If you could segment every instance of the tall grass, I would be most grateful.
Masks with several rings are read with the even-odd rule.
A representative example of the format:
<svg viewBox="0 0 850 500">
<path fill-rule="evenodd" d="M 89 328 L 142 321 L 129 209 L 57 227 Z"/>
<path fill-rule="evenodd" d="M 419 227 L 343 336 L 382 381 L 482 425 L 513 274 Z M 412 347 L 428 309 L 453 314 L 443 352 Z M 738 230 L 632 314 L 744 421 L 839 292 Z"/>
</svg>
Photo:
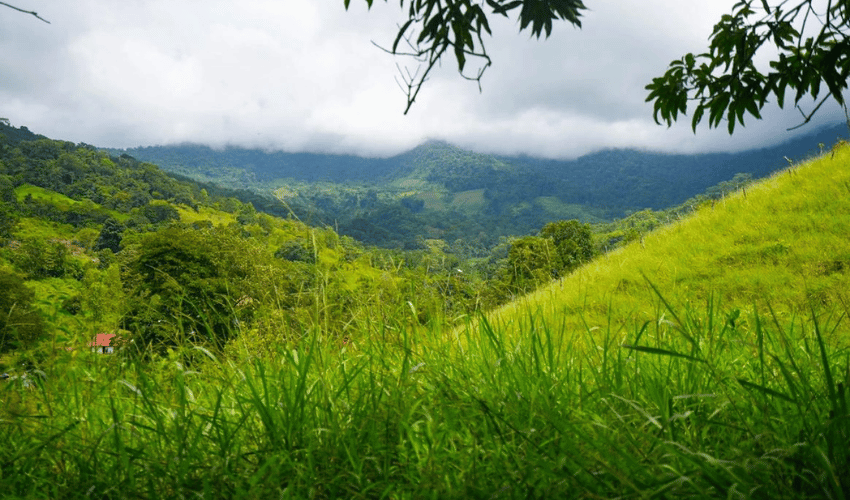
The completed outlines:
<svg viewBox="0 0 850 500">
<path fill-rule="evenodd" d="M 207 361 L 186 369 L 178 351 L 143 364 L 116 356 L 61 354 L 30 389 L 18 380 L 0 383 L 0 496 L 35 498 L 644 498 L 845 498 L 850 492 L 850 415 L 847 404 L 848 368 L 846 309 L 812 309 L 805 315 L 761 315 L 727 308 L 710 298 L 700 306 L 675 304 L 658 292 L 653 320 L 574 332 L 529 308 L 521 337 L 484 318 L 459 331 L 444 331 L 438 326 L 418 329 L 391 323 L 374 324 L 358 336 L 365 341 L 340 348 L 307 335 L 297 348 L 278 347 L 271 357 L 244 350 L 225 359 L 199 348 L 190 348 Z M 589 349 L 571 349 L 579 341 Z"/>
</svg>

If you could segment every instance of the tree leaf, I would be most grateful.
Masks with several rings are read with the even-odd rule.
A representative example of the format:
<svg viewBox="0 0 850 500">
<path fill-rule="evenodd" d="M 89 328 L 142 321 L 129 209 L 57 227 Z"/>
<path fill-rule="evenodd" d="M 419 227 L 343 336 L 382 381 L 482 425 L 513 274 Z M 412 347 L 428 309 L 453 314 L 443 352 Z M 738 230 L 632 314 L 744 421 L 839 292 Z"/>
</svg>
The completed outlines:
<svg viewBox="0 0 850 500">
<path fill-rule="evenodd" d="M 692 121 L 692 128 L 694 133 L 696 133 L 696 128 L 698 124 L 701 120 L 704 114 L 705 108 L 706 107 L 701 104 L 696 107 Z"/>
<path fill-rule="evenodd" d="M 755 98 L 751 98 L 744 103 L 748 112 L 752 115 L 758 119 L 762 119 L 759 112 L 759 107 L 756 102 Z"/>
<path fill-rule="evenodd" d="M 398 45 L 403 36 L 407 29 L 412 23 L 415 19 L 409 19 L 400 29 L 392 47 L 392 52 L 395 53 Z"/>
</svg>

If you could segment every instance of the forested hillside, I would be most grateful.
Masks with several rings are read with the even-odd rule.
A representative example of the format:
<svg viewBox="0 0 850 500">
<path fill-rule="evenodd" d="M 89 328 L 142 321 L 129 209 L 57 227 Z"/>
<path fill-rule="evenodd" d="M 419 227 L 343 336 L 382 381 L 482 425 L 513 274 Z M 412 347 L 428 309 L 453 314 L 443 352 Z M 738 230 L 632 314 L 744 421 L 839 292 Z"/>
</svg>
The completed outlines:
<svg viewBox="0 0 850 500">
<path fill-rule="evenodd" d="M 460 239 L 419 238 L 417 250 L 370 248 L 327 227 L 312 227 L 297 219 L 290 206 L 249 191 L 230 190 L 191 181 L 125 155 L 114 157 L 89 145 L 49 139 L 22 129 L 1 125 L 0 138 L 0 275 L 11 293 L 2 306 L 7 317 L 0 324 L 0 351 L 13 356 L 44 355 L 44 338 L 73 348 L 98 331 L 124 331 L 127 338 L 147 347 L 178 345 L 181 338 L 219 349 L 244 332 L 260 346 L 317 328 L 341 340 L 360 323 L 410 310 L 412 323 L 447 322 L 493 307 L 569 271 L 598 251 L 589 226 L 573 221 L 552 222 L 537 235 L 516 242 L 504 240 L 495 248 L 481 248 Z M 548 248 L 545 259 L 520 248 Z M 16 321 L 28 317 L 35 322 L 25 328 Z M 364 232 L 375 224 L 362 218 Z M 605 235 L 617 238 L 616 228 L 609 228 Z M 375 220 L 391 221 L 392 212 Z"/>
<path fill-rule="evenodd" d="M 468 151 L 441 141 L 429 141 L 405 153 L 388 158 L 362 158 L 354 156 L 275 152 L 228 147 L 218 150 L 198 145 L 141 147 L 112 153 L 129 155 L 197 180 L 247 189 L 282 199 L 301 219 L 312 224 L 326 224 L 365 243 L 391 248 L 423 248 L 422 240 L 435 237 L 452 242 L 459 239 L 483 249 L 497 245 L 499 237 L 531 234 L 552 220 L 575 219 L 588 223 L 610 222 L 645 209 L 664 210 L 680 204 L 719 183 L 731 180 L 738 173 L 760 178 L 793 162 L 819 153 L 818 143 L 831 144 L 847 134 L 845 123 L 824 129 L 774 147 L 731 154 L 666 154 L 625 149 L 600 151 L 572 160 L 549 160 L 527 157 L 500 157 Z"/>
<path fill-rule="evenodd" d="M 367 247 L 327 226 L 312 227 L 299 220 L 292 206 L 247 190 L 230 190 L 181 178 L 125 154 L 116 158 L 92 146 L 48 139 L 27 130 L 1 125 L 0 136 L 0 266 L 6 283 L 21 294 L 8 308 L 45 319 L 26 334 L 9 318 L 2 329 L 4 349 L 11 352 L 39 345 L 39 339 L 60 332 L 64 343 L 80 342 L 79 332 L 122 329 L 145 345 L 173 345 L 176 330 L 219 348 L 240 331 L 250 332 L 257 340 L 280 331 L 298 331 L 321 325 L 324 331 L 343 338 L 358 322 L 412 308 L 415 322 L 448 321 L 494 307 L 567 273 L 587 260 L 637 239 L 658 226 L 675 221 L 699 205 L 740 189 L 749 179 L 722 184 L 676 208 L 665 211 L 640 211 L 621 221 L 592 227 L 575 220 L 551 220 L 520 238 L 498 238 L 493 246 L 485 246 L 477 236 L 454 232 L 454 239 L 441 238 L 448 230 L 421 235 L 411 215 L 425 209 L 409 201 L 395 209 L 368 197 L 356 203 L 370 210 L 346 223 L 348 232 L 367 241 L 384 231 L 385 243 L 395 241 L 396 250 Z M 422 176 L 448 174 L 445 165 L 431 165 L 450 153 L 468 160 L 452 164 L 510 172 L 510 166 L 439 143 L 410 153 Z M 380 223 L 406 229 L 413 251 L 380 227 Z M 453 223 L 451 216 L 434 225 Z M 200 312 L 207 323 L 197 323 Z"/>
<path fill-rule="evenodd" d="M 97 331 L 121 329 L 142 345 L 174 345 L 176 333 L 217 348 L 241 331 L 252 331 L 258 343 L 266 336 L 288 336 L 320 324 L 325 331 L 344 338 L 346 330 L 377 311 L 413 307 L 419 312 L 412 320 L 425 322 L 436 316 L 463 314 L 479 308 L 478 294 L 468 283 L 475 275 L 453 277 L 446 269 L 454 263 L 436 242 L 432 250 L 403 255 L 369 249 L 326 228 L 314 228 L 292 218 L 288 209 L 275 200 L 245 191 L 233 191 L 174 178 L 151 164 L 139 162 L 128 156 L 114 157 L 87 145 L 49 139 L 4 125 L 0 130 L 0 269 L 4 283 L 14 291 L 2 305 L 7 316 L 0 325 L 0 350 L 29 356 L 45 335 L 67 346 L 78 346 Z M 39 320 L 30 327 L 19 327 L 13 317 L 19 313 Z"/>
</svg>

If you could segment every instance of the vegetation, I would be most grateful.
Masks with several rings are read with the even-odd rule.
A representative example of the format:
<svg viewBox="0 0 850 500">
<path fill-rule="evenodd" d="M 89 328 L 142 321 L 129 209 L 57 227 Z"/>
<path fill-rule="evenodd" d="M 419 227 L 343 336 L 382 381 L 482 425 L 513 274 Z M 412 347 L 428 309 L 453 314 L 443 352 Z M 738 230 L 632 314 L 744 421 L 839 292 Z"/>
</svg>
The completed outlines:
<svg viewBox="0 0 850 500">
<path fill-rule="evenodd" d="M 13 348 L 24 350 L 32 346 L 41 336 L 43 332 L 43 322 L 41 316 L 37 314 L 33 306 L 34 294 L 30 289 L 26 287 L 21 279 L 14 274 L 4 270 L 0 270 L 0 287 L 3 291 L 0 301 L 0 354 Z"/>
<path fill-rule="evenodd" d="M 479 82 L 485 70 L 491 63 L 484 44 L 483 35 L 491 33 L 487 17 L 480 4 L 467 0 L 453 0 L 445 3 L 438 1 L 409 1 L 408 20 L 401 25 L 390 52 L 394 54 L 404 54 L 412 56 L 420 63 L 426 63 L 426 68 L 419 77 L 418 69 L 414 74 L 402 72 L 402 78 L 407 86 L 407 104 L 405 114 L 409 111 L 429 73 L 450 47 L 457 61 L 459 73 L 465 78 Z M 581 11 L 586 9 L 581 0 L 564 0 L 543 3 L 536 0 L 516 1 L 486 0 L 492 12 L 507 17 L 509 12 L 521 6 L 519 17 L 520 32 L 531 25 L 531 33 L 539 38 L 545 29 L 547 39 L 551 32 L 553 20 L 565 20 L 580 28 Z M 467 57 L 482 58 L 482 64 L 475 77 L 464 75 Z M 403 38 L 412 53 L 407 53 L 404 47 L 400 53 L 398 47 Z M 345 9 L 349 8 L 350 0 L 344 0 Z M 370 8 L 373 0 L 366 0 Z"/>
<path fill-rule="evenodd" d="M 777 105 L 783 108 L 787 89 L 794 90 L 794 104 L 804 117 L 801 125 L 809 122 L 827 99 L 832 98 L 846 110 L 843 94 L 850 76 L 850 46 L 847 41 L 850 24 L 850 7 L 844 2 L 827 2 L 826 6 L 812 0 L 804 0 L 789 7 L 786 0 L 776 2 L 744 0 L 736 3 L 731 14 L 723 16 L 714 27 L 707 52 L 696 55 L 690 53 L 670 64 L 670 69 L 645 88 L 651 91 L 646 101 L 654 101 L 654 114 L 657 124 L 660 117 L 670 125 L 680 113 L 686 114 L 688 100 L 697 101 L 692 120 L 693 131 L 708 110 L 709 127 L 717 127 L 725 118 L 729 134 L 733 133 L 736 121 L 743 126 L 745 113 L 761 120 L 760 112 L 771 96 L 775 96 Z M 817 102 L 822 86 L 828 90 L 827 95 L 806 114 L 798 104 L 805 95 Z M 760 53 L 769 55 L 768 65 L 772 70 L 763 73 L 754 63 Z M 817 20 L 818 28 L 806 30 L 809 17 Z"/>
<path fill-rule="evenodd" d="M 258 358 L 243 350 L 234 361 L 216 358 L 192 370 L 167 357 L 143 365 L 116 357 L 56 355 L 56 367 L 29 391 L 14 381 L 3 385 L 5 433 L 1 433 L 4 490 L 12 495 L 69 498 L 91 494 L 102 496 L 269 498 L 274 497 L 440 497 L 665 496 L 797 498 L 841 497 L 847 489 L 846 355 L 830 343 L 839 323 L 811 318 L 742 316 L 713 308 L 664 311 L 683 322 L 653 322 L 616 335 L 599 331 L 567 332 L 540 320 L 520 341 L 487 324 L 461 331 L 456 337 L 436 328 L 411 331 L 389 323 L 362 334 L 371 341 L 341 348 L 315 340 L 296 349 L 277 346 L 270 357 Z M 599 350 L 573 352 L 567 347 L 572 336 L 596 339 Z"/>
<path fill-rule="evenodd" d="M 624 220 L 593 226 L 575 220 L 550 222 L 532 235 L 505 239 L 483 252 L 459 240 L 423 238 L 416 250 L 369 248 L 330 229 L 275 217 L 242 200 L 167 175 L 152 165 L 65 142 L 6 135 L 0 149 L 0 193 L 12 223 L 0 252 L 0 340 L 0 430 L 0 491 L 14 498 L 143 497 L 311 498 L 746 497 L 769 498 L 839 498 L 849 494 L 848 309 L 850 149 L 840 144 L 816 161 L 797 165 L 760 183 L 740 175 L 672 209 L 636 211 Z M 92 353 L 88 344 L 99 334 L 117 334 L 123 348 L 111 355 Z"/>
<path fill-rule="evenodd" d="M 660 124 L 659 117 L 669 125 L 681 114 L 686 114 L 688 101 L 697 101 L 692 120 L 693 132 L 708 111 L 709 127 L 715 127 L 725 120 L 731 135 L 737 122 L 743 126 L 745 113 L 761 120 L 760 112 L 772 95 L 783 108 L 786 89 L 795 91 L 794 103 L 803 115 L 803 124 L 807 123 L 829 97 L 844 107 L 843 91 L 847 88 L 850 75 L 850 45 L 847 40 L 850 29 L 850 7 L 844 2 L 827 2 L 825 6 L 812 0 L 794 1 L 790 7 L 787 0 L 742 0 L 735 3 L 730 14 L 723 15 L 714 27 L 707 50 L 697 55 L 690 53 L 673 62 L 663 76 L 655 78 L 646 88 L 650 92 L 646 101 L 653 101 L 655 121 Z M 533 37 L 550 36 L 554 21 L 563 20 L 580 29 L 582 11 L 587 9 L 582 0 L 488 0 L 481 2 L 470 0 L 419 0 L 409 2 L 406 20 L 402 21 L 392 47 L 384 50 L 394 55 L 410 55 L 420 66 L 414 71 L 399 69 L 407 94 L 406 114 L 413 104 L 430 72 L 448 52 L 454 54 L 461 77 L 481 83 L 482 76 L 492 62 L 485 46 L 484 35 L 492 35 L 485 9 L 490 8 L 491 14 L 506 16 L 518 9 L 520 32 L 530 27 Z M 816 102 L 822 88 L 828 89 L 828 93 L 808 114 L 798 106 L 802 98 L 809 95 Z M 756 57 L 767 52 L 770 71 L 764 72 L 755 66 Z M 473 58 L 481 62 L 472 74 L 465 73 L 467 61 Z M 343 0 L 347 10 L 351 0 Z M 373 0 L 365 0 L 370 8 Z"/>
<path fill-rule="evenodd" d="M 501 238 L 534 235 L 548 222 L 576 219 L 583 223 L 610 223 L 644 209 L 662 211 L 687 202 L 709 190 L 729 190 L 717 185 L 730 181 L 737 173 L 760 178 L 788 165 L 786 158 L 801 160 L 820 153 L 817 143 L 831 144 L 847 133 L 844 123 L 767 149 L 728 154 L 673 155 L 632 150 L 606 150 L 571 160 L 547 160 L 525 157 L 499 157 L 467 151 L 443 142 L 431 141 L 399 155 L 384 159 L 302 153 L 269 152 L 232 148 L 218 151 L 197 145 L 161 146 L 110 152 L 115 155 L 124 154 L 160 165 L 165 170 L 200 181 L 240 187 L 254 192 L 221 193 L 250 203 L 259 211 L 285 217 L 291 214 L 307 224 L 330 227 L 365 244 L 387 248 L 424 249 L 427 239 L 442 239 L 456 247 L 463 245 L 471 251 L 465 257 L 484 258 Z M 205 185 L 208 193 L 219 193 L 212 185 Z M 273 194 L 281 203 L 265 197 Z"/>
<path fill-rule="evenodd" d="M 598 257 L 557 284 L 539 290 L 508 306 L 493 319 L 503 316 L 522 331 L 522 316 L 515 311 L 530 308 L 548 321 L 562 323 L 567 330 L 627 325 L 637 317 L 654 322 L 657 311 L 646 306 L 656 294 L 646 277 L 675 305 L 695 307 L 711 300 L 720 301 L 728 307 L 769 315 L 768 304 L 781 315 L 807 315 L 812 303 L 825 308 L 840 307 L 846 302 L 847 278 L 845 262 L 850 256 L 846 235 L 850 214 L 846 203 L 850 182 L 850 172 L 846 167 L 850 154 L 846 147 L 840 147 L 816 162 L 797 165 L 762 182 L 751 184 L 719 200 L 706 199 L 697 203 L 691 215 L 664 225 L 660 224 L 664 219 L 649 212 L 637 213 L 624 222 L 634 224 L 636 237 L 629 243 Z M 638 220 L 656 230 L 646 233 L 640 232 Z"/>
</svg>

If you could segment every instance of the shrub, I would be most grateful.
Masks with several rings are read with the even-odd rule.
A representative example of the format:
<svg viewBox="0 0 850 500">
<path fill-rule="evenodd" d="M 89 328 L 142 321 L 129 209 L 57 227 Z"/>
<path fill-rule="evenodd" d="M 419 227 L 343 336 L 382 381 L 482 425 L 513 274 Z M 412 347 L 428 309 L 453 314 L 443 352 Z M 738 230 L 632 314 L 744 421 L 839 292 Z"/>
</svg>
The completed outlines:
<svg viewBox="0 0 850 500">
<path fill-rule="evenodd" d="M 242 296 L 240 285 L 243 272 L 233 263 L 233 254 L 237 251 L 230 246 L 226 238 L 215 237 L 212 233 L 174 227 L 152 234 L 144 239 L 138 253 L 125 271 L 124 282 L 130 289 L 131 309 L 125 319 L 126 328 L 140 336 L 142 342 L 158 349 L 179 344 L 186 341 L 220 347 L 232 336 L 237 324 L 232 305 Z"/>
<path fill-rule="evenodd" d="M 0 290 L 4 290 L 0 297 L 0 352 L 4 352 L 10 349 L 19 348 L 28 348 L 43 334 L 43 321 L 33 307 L 34 293 L 25 286 L 21 278 L 15 274 L 0 269 Z"/>
</svg>

